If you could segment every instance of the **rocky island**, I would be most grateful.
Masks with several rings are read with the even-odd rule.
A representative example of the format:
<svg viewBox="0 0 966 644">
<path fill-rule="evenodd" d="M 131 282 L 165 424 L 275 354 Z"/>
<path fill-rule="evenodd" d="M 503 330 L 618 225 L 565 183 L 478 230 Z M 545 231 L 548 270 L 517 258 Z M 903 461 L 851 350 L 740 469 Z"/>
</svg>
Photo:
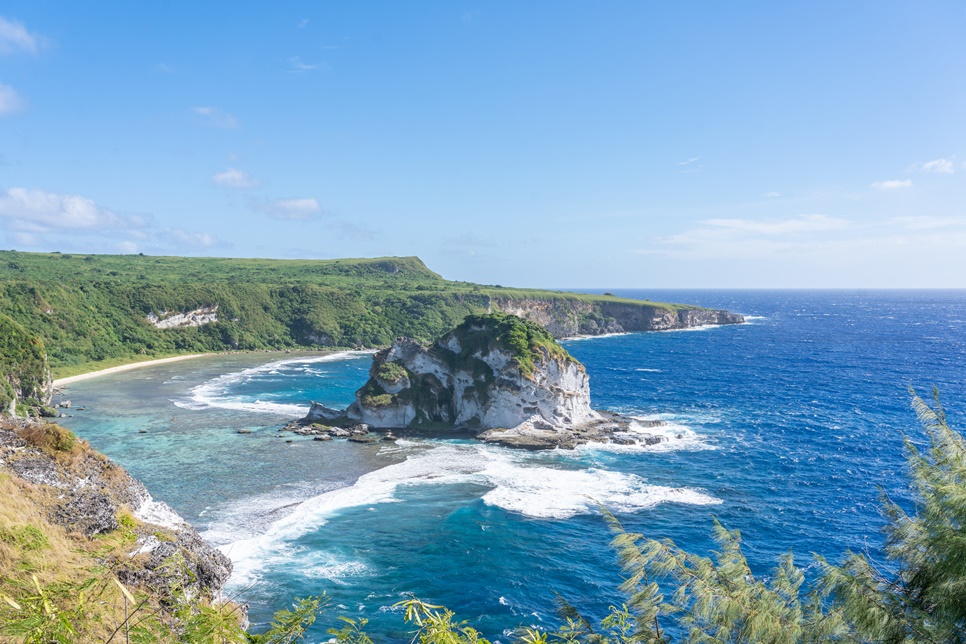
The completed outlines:
<svg viewBox="0 0 966 644">
<path fill-rule="evenodd" d="M 484 441 L 525 448 L 571 448 L 590 441 L 632 444 L 660 442 L 664 438 L 641 431 L 641 424 L 591 408 L 589 378 L 585 368 L 574 358 L 542 326 L 513 315 L 500 313 L 467 316 L 464 322 L 429 346 L 403 337 L 374 355 L 368 382 L 356 392 L 356 400 L 346 410 L 335 410 L 314 402 L 308 415 L 289 429 L 319 437 L 336 435 L 365 436 L 370 428 L 426 433 L 455 430 L 469 433 Z"/>
</svg>

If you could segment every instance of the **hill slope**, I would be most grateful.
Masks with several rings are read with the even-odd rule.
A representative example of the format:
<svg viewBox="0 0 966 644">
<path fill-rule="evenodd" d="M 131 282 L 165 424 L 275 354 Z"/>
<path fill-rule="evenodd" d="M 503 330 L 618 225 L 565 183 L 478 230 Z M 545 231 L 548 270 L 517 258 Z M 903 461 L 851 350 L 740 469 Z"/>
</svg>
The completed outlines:
<svg viewBox="0 0 966 644">
<path fill-rule="evenodd" d="M 322 347 L 385 346 L 400 335 L 427 342 L 459 324 L 466 315 L 501 310 L 533 319 L 556 336 L 685 327 L 699 324 L 741 322 L 740 316 L 693 307 L 561 292 L 505 288 L 444 280 L 415 257 L 326 260 L 287 260 L 48 254 L 0 251 L 0 311 L 39 336 L 46 347 L 51 367 L 59 377 L 135 359 L 194 352 Z"/>
</svg>

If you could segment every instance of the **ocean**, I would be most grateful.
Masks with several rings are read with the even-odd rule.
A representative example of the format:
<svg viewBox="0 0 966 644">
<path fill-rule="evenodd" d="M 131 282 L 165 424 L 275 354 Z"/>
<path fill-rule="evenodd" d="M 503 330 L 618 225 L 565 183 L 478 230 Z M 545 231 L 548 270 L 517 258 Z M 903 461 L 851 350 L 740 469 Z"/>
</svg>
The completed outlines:
<svg viewBox="0 0 966 644">
<path fill-rule="evenodd" d="M 926 396 L 937 386 L 953 427 L 966 427 L 966 291 L 613 291 L 620 296 L 723 308 L 746 315 L 747 324 L 669 332 L 630 334 L 566 341 L 565 346 L 589 370 L 593 406 L 645 419 L 664 419 L 668 441 L 652 448 L 585 446 L 573 451 L 527 452 L 465 440 L 410 439 L 371 445 L 315 441 L 276 431 L 306 410 L 311 400 L 344 407 L 367 378 L 370 354 L 256 354 L 207 357 L 76 382 L 59 397 L 74 403 L 64 424 L 124 466 L 230 556 L 235 568 L 226 593 L 247 604 L 256 629 L 295 597 L 327 592 L 330 604 L 310 633 L 309 642 L 326 641 L 338 615 L 369 618 L 369 632 L 385 642 L 412 639 L 395 603 L 413 596 L 450 608 L 489 638 L 504 641 L 520 626 L 554 627 L 556 593 L 595 618 L 623 600 L 616 588 L 621 580 L 599 504 L 615 512 L 628 530 L 671 540 L 692 552 L 711 553 L 713 519 L 742 533 L 743 549 L 755 573 L 766 575 L 789 550 L 808 574 L 814 573 L 813 552 L 837 561 L 847 549 L 884 561 L 882 493 L 909 507 L 903 438 L 921 444 L 925 438 L 910 408 L 909 386 Z"/>
</svg>

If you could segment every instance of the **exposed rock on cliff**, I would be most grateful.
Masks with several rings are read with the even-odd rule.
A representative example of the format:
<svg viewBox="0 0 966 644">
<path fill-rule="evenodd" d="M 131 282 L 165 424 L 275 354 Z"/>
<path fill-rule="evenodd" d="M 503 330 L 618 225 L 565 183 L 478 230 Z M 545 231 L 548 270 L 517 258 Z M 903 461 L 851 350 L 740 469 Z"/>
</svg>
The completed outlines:
<svg viewBox="0 0 966 644">
<path fill-rule="evenodd" d="M 82 544 L 96 536 L 120 535 L 121 549 L 100 558 L 122 582 L 137 586 L 147 586 L 165 596 L 181 591 L 208 596 L 217 595 L 231 572 L 231 564 L 227 557 L 201 539 L 197 532 L 165 504 L 154 501 L 144 486 L 120 467 L 60 426 L 29 419 L 0 419 L 0 473 L 13 477 L 22 490 L 22 496 L 29 498 L 51 524 L 60 526 Z"/>
<path fill-rule="evenodd" d="M 568 297 L 558 299 L 494 297 L 491 301 L 491 307 L 533 321 L 547 329 L 557 339 L 582 335 L 598 335 L 614 333 L 681 329 L 707 325 L 739 324 L 744 322 L 743 316 L 726 311 L 679 305 L 651 304 L 647 302 L 633 302 L 616 298 L 611 301 L 604 297 L 586 301 Z"/>
<path fill-rule="evenodd" d="M 357 392 L 357 399 L 346 412 L 348 417 L 378 428 L 447 426 L 480 429 L 517 426 L 525 422 L 534 422 L 545 428 L 568 427 L 597 420 L 599 416 L 590 408 L 589 382 L 585 369 L 554 341 L 543 328 L 515 316 L 495 315 L 467 316 L 465 322 L 429 347 L 402 338 L 374 356 L 369 382 Z"/>
<path fill-rule="evenodd" d="M 0 415 L 16 416 L 19 407 L 22 416 L 31 413 L 35 415 L 52 415 L 54 411 L 49 408 L 52 391 L 52 380 L 43 343 L 39 337 L 29 332 L 8 316 L 0 313 Z"/>
<path fill-rule="evenodd" d="M 167 329 L 185 327 L 197 327 L 212 323 L 218 322 L 217 312 L 219 307 L 217 304 L 211 306 L 203 307 L 187 312 L 181 313 L 166 311 L 159 313 L 152 312 L 147 315 L 147 319 L 155 328 L 162 329 Z"/>
</svg>

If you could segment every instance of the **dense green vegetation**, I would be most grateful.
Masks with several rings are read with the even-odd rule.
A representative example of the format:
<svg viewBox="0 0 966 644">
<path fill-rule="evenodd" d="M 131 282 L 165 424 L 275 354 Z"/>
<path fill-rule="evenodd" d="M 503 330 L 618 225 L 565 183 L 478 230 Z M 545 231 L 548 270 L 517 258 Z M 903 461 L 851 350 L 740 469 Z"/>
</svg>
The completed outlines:
<svg viewBox="0 0 966 644">
<path fill-rule="evenodd" d="M 535 299 L 553 302 L 577 318 L 597 319 L 601 315 L 593 309 L 601 304 L 623 302 L 636 307 L 680 307 L 602 296 L 488 286 L 444 280 L 415 257 L 331 260 L 281 260 L 49 254 L 0 251 L 0 310 L 41 338 L 49 355 L 50 366 L 59 377 L 125 361 L 197 352 L 325 347 L 386 346 L 398 335 L 429 342 L 459 324 L 466 315 L 484 313 L 496 298 Z M 180 313 L 217 305 L 217 322 L 197 327 L 157 329 L 146 320 L 149 314 Z"/>
<path fill-rule="evenodd" d="M 456 357 L 457 361 L 465 360 L 480 351 L 483 355 L 494 349 L 501 349 L 509 353 L 523 375 L 529 377 L 535 372 L 535 361 L 546 359 L 568 362 L 577 362 L 542 326 L 516 316 L 495 313 L 491 314 L 469 316 L 452 332 L 458 339 L 462 350 Z"/>
<path fill-rule="evenodd" d="M 41 339 L 35 334 L 29 332 L 8 316 L 0 313 L 0 413 L 6 412 L 10 407 L 11 402 L 16 400 L 21 408 L 42 405 L 45 401 L 49 376 L 44 345 Z"/>
</svg>

